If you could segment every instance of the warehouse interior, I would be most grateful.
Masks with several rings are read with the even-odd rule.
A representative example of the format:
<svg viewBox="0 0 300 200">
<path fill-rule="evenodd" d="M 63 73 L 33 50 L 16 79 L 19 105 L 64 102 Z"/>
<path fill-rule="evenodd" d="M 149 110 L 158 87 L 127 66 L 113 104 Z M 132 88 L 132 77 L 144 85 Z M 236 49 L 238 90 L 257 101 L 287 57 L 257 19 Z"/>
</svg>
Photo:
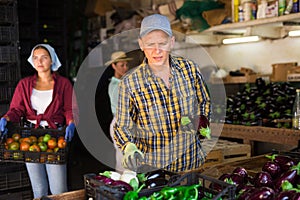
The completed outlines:
<svg viewBox="0 0 300 200">
<path fill-rule="evenodd" d="M 39 43 L 48 43 L 54 47 L 62 63 L 61 67 L 58 72 L 69 79 L 79 91 L 95 90 L 96 94 L 92 98 L 91 102 L 96 102 L 90 106 L 96 111 L 97 119 L 104 134 L 109 138 L 109 128 L 112 117 L 107 89 L 110 78 L 113 73 L 112 68 L 102 68 L 99 73 L 98 68 L 103 67 L 113 51 L 121 49 L 125 50 L 128 55 L 134 57 L 133 61 L 129 62 L 132 68 L 142 62 L 144 56 L 137 46 L 135 31 L 130 32 L 139 28 L 142 18 L 153 13 L 161 13 L 167 16 L 170 20 L 178 42 L 173 50 L 174 54 L 185 56 L 196 61 L 203 71 L 214 101 L 214 112 L 212 124 L 212 129 L 220 140 L 217 145 L 214 139 L 207 145 L 216 145 L 214 151 L 205 166 L 210 167 L 223 162 L 237 161 L 272 152 L 293 150 L 299 148 L 300 140 L 298 130 L 292 130 L 291 113 L 292 107 L 295 96 L 295 89 L 299 87 L 300 73 L 299 66 L 300 60 L 299 53 L 300 37 L 289 36 L 289 31 L 300 30 L 300 13 L 292 13 L 279 16 L 265 16 L 265 19 L 252 19 L 248 21 L 237 22 L 233 15 L 233 1 L 221 0 L 221 4 L 210 3 L 205 13 L 208 18 L 191 16 L 196 8 L 204 12 L 201 7 L 190 6 L 183 0 L 153 0 L 149 1 L 137 0 L 53 0 L 49 1 L 37 0 L 0 0 L 0 70 L 0 117 L 7 111 L 16 85 L 21 78 L 32 75 L 35 71 L 27 60 L 33 46 Z M 282 115 L 270 118 L 267 124 L 266 119 L 253 122 L 248 115 L 233 115 L 230 119 L 224 117 L 225 104 L 230 105 L 227 98 L 233 99 L 233 106 L 241 106 L 238 102 L 249 98 L 250 94 L 246 89 L 252 89 L 257 86 L 257 78 L 268 84 L 270 91 L 287 91 L 291 89 L 291 93 L 283 103 L 273 97 L 274 102 L 268 111 L 272 114 L 282 111 Z M 69 145 L 67 161 L 68 173 L 68 185 L 70 192 L 85 188 L 84 175 L 88 173 L 97 173 L 107 170 L 113 170 L 110 166 L 99 161 L 87 144 L 88 138 L 75 132 L 75 136 Z M 10 179 L 6 175 L 0 175 L 0 184 L 2 179 L 8 179 L 13 181 L 21 179 L 20 185 L 0 188 L 0 199 L 32 199 L 30 184 L 23 165 L 10 166 L 9 162 L 3 162 L 0 168 L 10 174 Z M 258 35 L 260 40 L 252 43 L 225 44 L 221 41 L 227 37 L 233 37 Z M 93 87 L 81 86 L 85 81 L 98 82 Z M 92 66 L 88 72 L 84 72 L 86 63 Z M 282 92 L 275 92 L 271 94 L 277 97 Z M 217 8 L 217 15 L 213 12 L 207 12 Z M 107 156 L 113 156 L 114 152 L 107 152 Z M 211 169 L 206 172 L 217 173 Z M 12 176 L 14 170 L 19 172 Z M 248 101 L 248 107 L 253 105 Z M 275 6 L 269 2 L 270 7 Z M 215 125 L 220 122 L 222 126 Z M 77 77 L 79 71 L 81 75 Z M 219 113 L 220 108 L 223 112 Z"/>
</svg>

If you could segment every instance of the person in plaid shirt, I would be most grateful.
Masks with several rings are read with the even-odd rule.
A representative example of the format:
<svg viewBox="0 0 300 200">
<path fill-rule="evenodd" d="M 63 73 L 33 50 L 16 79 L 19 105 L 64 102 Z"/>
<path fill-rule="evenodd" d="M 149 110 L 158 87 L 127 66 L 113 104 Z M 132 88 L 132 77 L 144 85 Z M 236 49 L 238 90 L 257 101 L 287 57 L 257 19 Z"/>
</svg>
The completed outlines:
<svg viewBox="0 0 300 200">
<path fill-rule="evenodd" d="M 202 148 L 198 130 L 199 116 L 204 116 L 209 123 L 211 108 L 209 91 L 196 63 L 182 57 L 170 55 L 170 52 L 175 43 L 175 41 L 168 18 L 159 14 L 154 14 L 144 18 L 141 24 L 139 41 L 139 45 L 145 56 L 144 62 L 124 76 L 119 85 L 119 96 L 116 114 L 116 122 L 114 128 L 114 138 L 118 147 L 124 152 L 123 167 L 137 172 L 139 167 L 146 165 L 155 168 L 164 169 L 175 172 L 192 170 L 197 168 L 203 164 L 205 160 L 206 154 Z"/>
</svg>

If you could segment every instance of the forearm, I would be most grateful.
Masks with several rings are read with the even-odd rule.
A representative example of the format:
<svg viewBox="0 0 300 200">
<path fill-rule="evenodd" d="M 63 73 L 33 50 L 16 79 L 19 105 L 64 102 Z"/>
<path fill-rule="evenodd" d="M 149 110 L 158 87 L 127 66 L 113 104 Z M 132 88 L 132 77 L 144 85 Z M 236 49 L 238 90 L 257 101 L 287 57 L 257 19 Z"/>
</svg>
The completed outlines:
<svg viewBox="0 0 300 200">
<path fill-rule="evenodd" d="M 11 109 L 2 117 L 5 117 L 7 121 L 18 122 L 20 122 L 22 116 L 24 116 L 21 114 L 23 113 L 15 109 Z"/>
</svg>

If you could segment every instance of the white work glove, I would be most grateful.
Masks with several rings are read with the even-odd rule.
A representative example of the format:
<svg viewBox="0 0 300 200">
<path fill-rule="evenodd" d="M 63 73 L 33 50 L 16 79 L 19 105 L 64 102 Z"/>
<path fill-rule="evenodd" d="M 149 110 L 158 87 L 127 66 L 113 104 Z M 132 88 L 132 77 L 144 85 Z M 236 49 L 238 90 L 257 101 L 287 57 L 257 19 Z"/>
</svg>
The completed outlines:
<svg viewBox="0 0 300 200">
<path fill-rule="evenodd" d="M 137 171 L 137 169 L 142 163 L 144 159 L 144 154 L 137 148 L 135 144 L 131 143 L 128 143 L 125 148 L 124 153 L 122 164 L 124 168 L 134 171 Z"/>
</svg>

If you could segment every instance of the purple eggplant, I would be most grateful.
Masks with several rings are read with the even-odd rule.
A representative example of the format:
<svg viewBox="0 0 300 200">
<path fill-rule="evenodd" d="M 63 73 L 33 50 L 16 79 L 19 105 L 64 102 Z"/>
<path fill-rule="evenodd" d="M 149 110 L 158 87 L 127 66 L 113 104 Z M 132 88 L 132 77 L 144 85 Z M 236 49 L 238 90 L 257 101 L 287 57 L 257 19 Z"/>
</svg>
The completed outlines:
<svg viewBox="0 0 300 200">
<path fill-rule="evenodd" d="M 272 187 L 273 181 L 271 176 L 268 172 L 262 171 L 260 172 L 259 172 L 255 175 L 254 182 L 255 187 L 261 187 L 265 186 L 268 187 Z"/>
<path fill-rule="evenodd" d="M 271 161 L 267 161 L 264 165 L 263 164 L 262 171 L 268 172 L 274 180 L 275 177 L 276 178 L 281 175 L 281 168 L 279 164 L 275 162 Z"/>
<path fill-rule="evenodd" d="M 228 183 L 233 184 L 231 180 L 231 174 L 227 173 L 225 173 L 221 175 L 218 179 L 218 180 Z M 220 192 L 224 189 L 223 188 L 220 184 L 215 183 L 211 183 L 209 187 L 215 191 Z"/>
<path fill-rule="evenodd" d="M 97 175 L 96 174 L 95 179 L 102 182 L 107 185 L 111 185 L 114 181 L 114 180 L 105 176 L 101 175 Z"/>
<path fill-rule="evenodd" d="M 292 198 L 291 200 L 300 200 L 300 192 L 295 192 L 295 193 Z"/>
<path fill-rule="evenodd" d="M 168 182 L 169 181 L 164 178 L 155 178 L 153 179 L 149 179 L 145 181 L 145 184 L 147 188 L 152 188 L 156 187 L 163 186 L 167 185 Z"/>
<path fill-rule="evenodd" d="M 96 175 L 94 178 L 97 180 L 102 181 L 108 177 L 101 175 Z"/>
<path fill-rule="evenodd" d="M 116 187 L 116 189 L 117 187 L 119 191 L 126 192 L 131 191 L 133 190 L 132 186 L 125 182 L 120 180 L 117 180 L 113 182 L 112 181 L 111 185 Z"/>
<path fill-rule="evenodd" d="M 239 199 L 240 200 L 273 200 L 275 197 L 275 192 L 272 188 L 266 187 L 262 187 L 260 188 L 256 188 L 253 190 L 248 191 L 245 195 L 241 195 Z"/>
<path fill-rule="evenodd" d="M 237 194 L 237 200 L 245 200 L 250 197 L 250 195 L 257 189 L 253 186 L 251 187 L 240 190 Z"/>
<path fill-rule="evenodd" d="M 284 173 L 278 178 L 275 180 L 274 189 L 277 191 L 281 191 L 282 189 L 281 187 L 283 182 L 285 181 L 289 181 L 291 184 L 295 184 L 294 183 L 297 177 L 297 170 L 290 170 Z"/>
<path fill-rule="evenodd" d="M 240 185 L 244 185 L 245 184 L 245 180 L 244 177 L 238 174 L 233 174 L 235 173 L 231 174 L 230 179 L 233 181 L 231 182 L 237 186 Z"/>
<path fill-rule="evenodd" d="M 295 165 L 295 163 L 294 159 L 289 156 L 280 155 L 275 154 L 271 156 L 274 156 L 274 160 L 273 161 L 279 164 L 281 168 L 282 172 L 288 171 L 291 167 Z"/>
<path fill-rule="evenodd" d="M 233 173 L 239 174 L 241 176 L 245 179 L 248 177 L 248 173 L 246 169 L 242 167 L 236 167 L 233 171 Z"/>
<path fill-rule="evenodd" d="M 152 179 L 161 178 L 167 179 L 175 175 L 176 175 L 176 173 L 161 169 L 157 169 L 159 170 L 152 171 L 147 173 L 146 176 L 146 180 Z"/>
<path fill-rule="evenodd" d="M 253 185 L 254 185 L 254 177 L 248 174 L 246 181 L 247 182 Z"/>
<path fill-rule="evenodd" d="M 255 188 L 255 186 L 251 184 L 243 184 L 245 185 L 240 185 L 237 187 L 236 188 L 236 194 L 239 195 L 240 195 L 250 190 L 256 189 Z"/>
<path fill-rule="evenodd" d="M 225 181 L 225 180 L 230 178 L 231 174 L 227 173 L 225 173 L 221 175 L 218 179 L 219 180 L 226 182 Z"/>
<path fill-rule="evenodd" d="M 165 178 L 165 171 L 160 169 L 158 170 L 152 171 L 147 173 L 146 176 L 146 180 L 158 178 Z"/>
<path fill-rule="evenodd" d="M 296 192 L 297 191 L 283 191 L 279 193 L 274 200 L 291 200 Z"/>
<path fill-rule="evenodd" d="M 287 171 L 283 173 L 280 177 L 276 179 L 274 186 L 274 189 L 277 191 L 281 191 L 282 189 L 282 185 L 284 182 L 288 182 L 292 185 L 294 185 L 299 177 L 300 169 L 300 162 L 298 162 L 298 164 L 293 166 L 292 168 Z"/>
</svg>

